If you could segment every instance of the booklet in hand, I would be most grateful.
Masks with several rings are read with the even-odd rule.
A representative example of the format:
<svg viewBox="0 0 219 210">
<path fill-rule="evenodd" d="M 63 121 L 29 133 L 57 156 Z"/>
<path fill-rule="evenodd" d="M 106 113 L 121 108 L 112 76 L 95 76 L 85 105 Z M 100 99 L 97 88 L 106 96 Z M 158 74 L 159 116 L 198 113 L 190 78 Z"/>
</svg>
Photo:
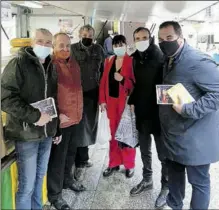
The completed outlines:
<svg viewBox="0 0 219 210">
<path fill-rule="evenodd" d="M 169 89 L 173 87 L 173 85 L 156 85 L 156 90 L 157 100 L 157 104 L 162 105 L 172 105 L 174 103 L 171 97 L 169 96 L 168 91 Z"/>
<path fill-rule="evenodd" d="M 175 104 L 179 104 L 181 102 L 179 101 L 180 99 L 183 104 L 191 103 L 195 101 L 194 99 L 187 90 L 181 83 L 178 83 L 175 85 L 167 91 L 168 94 L 174 102 Z"/>
<path fill-rule="evenodd" d="M 30 104 L 31 105 L 35 108 L 39 109 L 40 111 L 40 112 L 49 114 L 51 117 L 52 118 L 56 118 L 57 116 L 57 112 L 54 99 L 51 97 L 48 98 L 43 100 Z"/>
</svg>

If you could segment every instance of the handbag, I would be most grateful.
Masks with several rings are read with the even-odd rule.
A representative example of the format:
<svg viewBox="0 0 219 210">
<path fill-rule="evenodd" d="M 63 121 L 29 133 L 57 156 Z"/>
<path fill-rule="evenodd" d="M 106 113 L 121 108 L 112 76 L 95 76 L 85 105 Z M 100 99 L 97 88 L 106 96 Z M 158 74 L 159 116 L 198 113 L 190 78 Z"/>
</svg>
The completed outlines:
<svg viewBox="0 0 219 210">
<path fill-rule="evenodd" d="M 127 102 L 124 110 L 118 127 L 116 131 L 115 138 L 116 140 L 125 144 L 133 148 L 134 148 L 137 146 L 138 142 L 138 132 L 136 128 L 136 119 L 135 114 L 131 109 L 130 105 L 128 105 Z"/>
</svg>

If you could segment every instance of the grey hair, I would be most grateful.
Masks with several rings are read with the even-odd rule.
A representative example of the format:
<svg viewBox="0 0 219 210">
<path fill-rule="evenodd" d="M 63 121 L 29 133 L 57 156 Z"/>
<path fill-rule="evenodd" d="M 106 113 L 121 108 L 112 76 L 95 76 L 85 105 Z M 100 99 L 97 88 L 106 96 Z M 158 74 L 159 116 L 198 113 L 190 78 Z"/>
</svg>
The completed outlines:
<svg viewBox="0 0 219 210">
<path fill-rule="evenodd" d="M 47 35 L 51 35 L 52 37 L 52 33 L 47 29 L 43 28 L 39 28 L 35 30 L 32 36 L 34 40 L 37 32 L 41 32 L 43 34 Z"/>
<path fill-rule="evenodd" d="M 95 34 L 95 30 L 91 25 L 87 24 L 87 25 L 82 26 L 79 31 L 79 33 L 80 33 L 84 30 L 92 31 L 91 30 L 93 31 L 93 36 Z"/>
</svg>

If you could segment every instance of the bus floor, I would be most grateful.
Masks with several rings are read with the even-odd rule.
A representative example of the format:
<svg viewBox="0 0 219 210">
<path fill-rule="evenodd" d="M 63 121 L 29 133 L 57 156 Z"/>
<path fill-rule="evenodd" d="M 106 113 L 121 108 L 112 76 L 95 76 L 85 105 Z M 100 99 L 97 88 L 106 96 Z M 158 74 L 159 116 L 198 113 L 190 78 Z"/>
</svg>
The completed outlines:
<svg viewBox="0 0 219 210">
<path fill-rule="evenodd" d="M 63 198 L 65 199 L 72 209 L 154 209 L 155 200 L 159 192 L 160 188 L 160 170 L 161 168 L 160 163 L 157 157 L 156 150 L 154 143 L 153 144 L 153 171 L 154 189 L 146 192 L 140 195 L 133 198 L 129 196 L 130 189 L 140 182 L 142 178 L 142 163 L 139 148 L 137 150 L 135 175 L 131 179 L 127 179 L 125 176 L 123 167 L 117 172 L 110 177 L 104 178 L 102 175 L 103 170 L 107 167 L 108 159 L 108 145 L 99 145 L 97 144 L 91 147 L 90 148 L 90 158 L 93 163 L 93 167 L 87 169 L 84 175 L 84 179 L 82 183 L 87 187 L 87 191 L 77 194 L 69 190 L 63 190 Z M 219 163 L 211 164 L 211 199 L 209 209 L 219 209 Z M 184 209 L 189 209 L 189 205 L 191 196 L 191 187 L 187 181 L 186 192 L 186 197 L 184 201 Z M 49 206 L 45 206 L 45 209 L 49 209 Z"/>
</svg>

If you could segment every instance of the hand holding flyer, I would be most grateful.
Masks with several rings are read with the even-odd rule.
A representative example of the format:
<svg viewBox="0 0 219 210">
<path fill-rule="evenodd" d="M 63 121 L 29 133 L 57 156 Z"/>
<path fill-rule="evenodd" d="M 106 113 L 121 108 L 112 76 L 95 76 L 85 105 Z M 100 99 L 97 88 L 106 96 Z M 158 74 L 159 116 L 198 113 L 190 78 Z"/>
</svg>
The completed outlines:
<svg viewBox="0 0 219 210">
<path fill-rule="evenodd" d="M 176 85 L 156 85 L 157 99 L 157 104 L 161 105 L 165 105 L 182 104 L 186 104 L 195 101 L 194 99 L 186 89 L 181 83 L 177 83 Z"/>
<path fill-rule="evenodd" d="M 52 119 L 50 115 L 46 113 L 41 113 L 41 116 L 38 122 L 35 123 L 36 126 L 43 126 L 47 124 L 48 122 L 52 121 Z"/>
<path fill-rule="evenodd" d="M 181 83 L 179 83 L 175 85 L 171 88 L 167 90 L 168 95 L 170 96 L 174 103 L 175 104 L 185 104 L 190 103 L 195 101 L 194 99 L 186 89 Z"/>
<path fill-rule="evenodd" d="M 41 113 L 44 113 L 50 115 L 51 118 L 56 118 L 57 116 L 57 112 L 55 104 L 54 99 L 50 97 L 50 98 L 45 99 L 31 104 L 33 107 L 39 109 Z"/>
</svg>

